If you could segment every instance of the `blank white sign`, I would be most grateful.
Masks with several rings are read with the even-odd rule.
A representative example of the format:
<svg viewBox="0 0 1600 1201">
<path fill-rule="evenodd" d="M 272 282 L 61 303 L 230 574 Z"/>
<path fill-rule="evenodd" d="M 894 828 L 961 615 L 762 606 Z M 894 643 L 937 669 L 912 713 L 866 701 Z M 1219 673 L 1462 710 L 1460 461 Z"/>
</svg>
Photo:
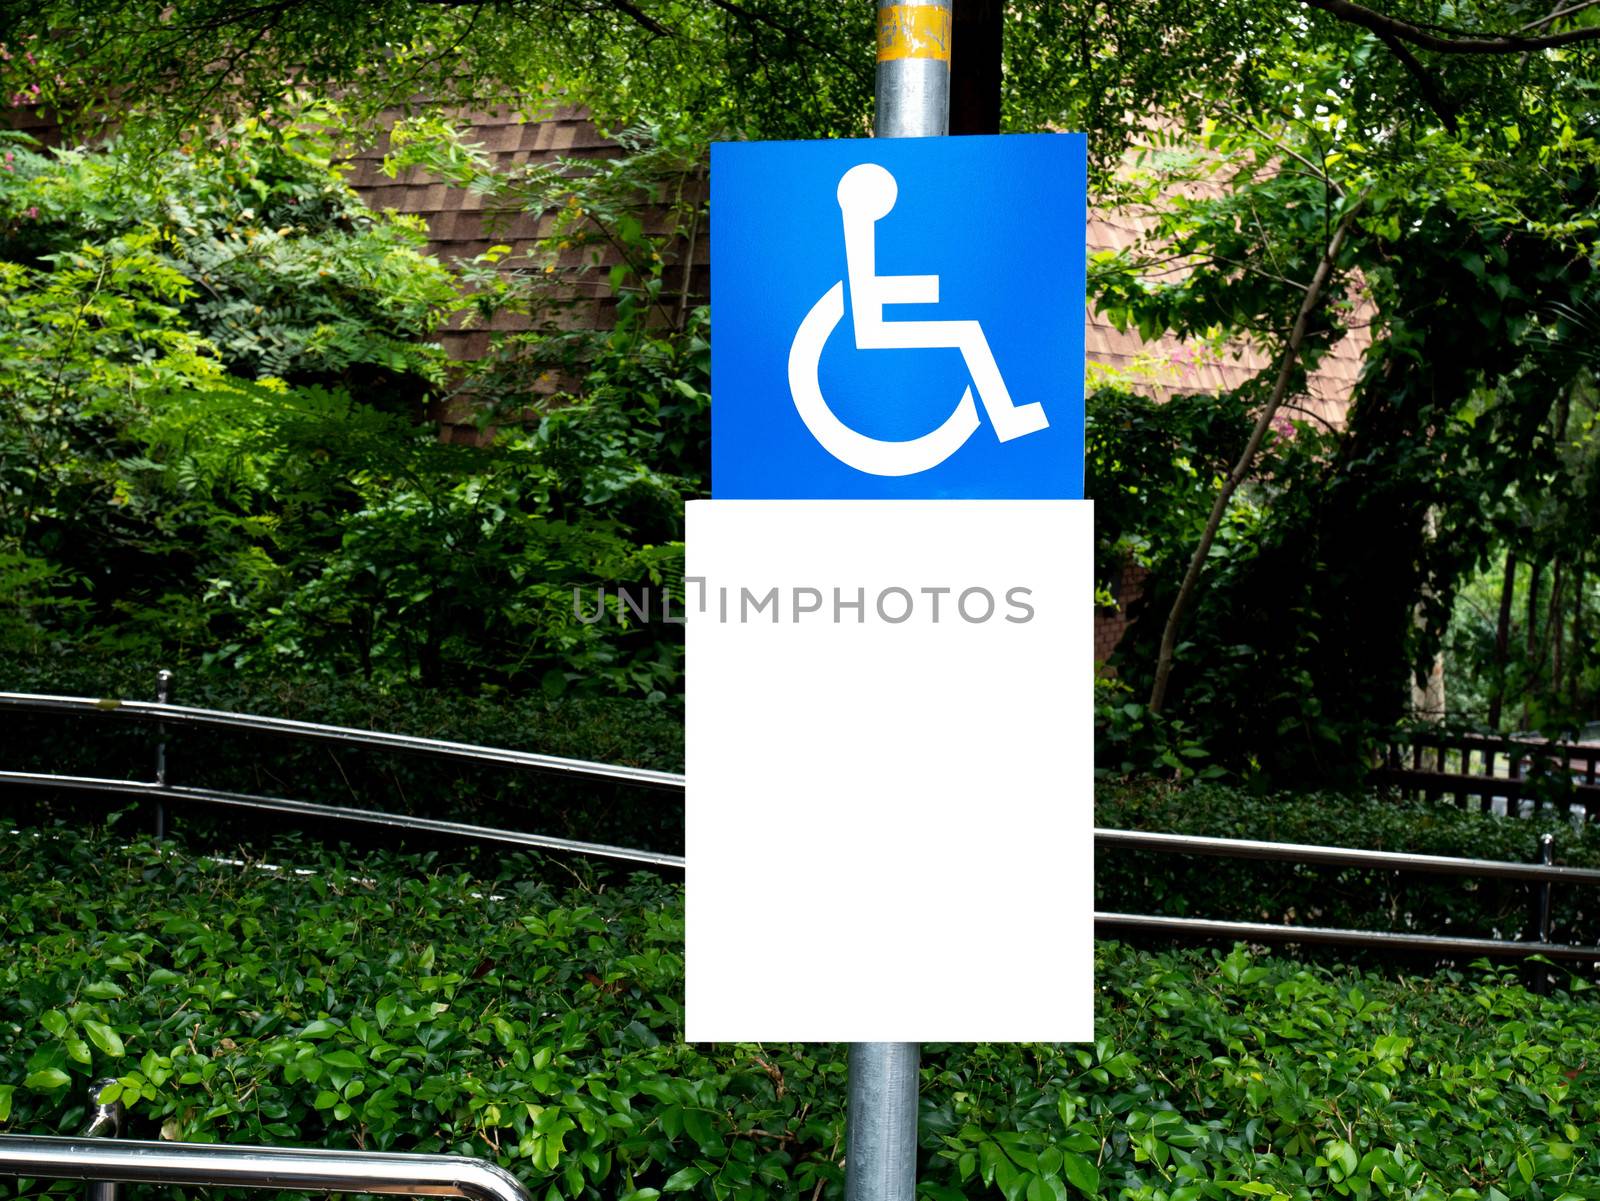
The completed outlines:
<svg viewBox="0 0 1600 1201">
<path fill-rule="evenodd" d="M 1092 1038 L 1092 508 L 1085 501 L 711 501 L 689 504 L 687 540 L 687 1038 L 691 1041 L 1080 1041 Z"/>
</svg>

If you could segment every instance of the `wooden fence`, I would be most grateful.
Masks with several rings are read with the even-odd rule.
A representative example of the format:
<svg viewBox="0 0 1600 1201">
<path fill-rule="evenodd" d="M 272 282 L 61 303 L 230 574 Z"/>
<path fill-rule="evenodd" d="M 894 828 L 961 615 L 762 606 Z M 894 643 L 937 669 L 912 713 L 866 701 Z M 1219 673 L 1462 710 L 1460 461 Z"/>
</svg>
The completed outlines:
<svg viewBox="0 0 1600 1201">
<path fill-rule="evenodd" d="M 1506 813 L 1519 813 L 1526 801 L 1535 808 L 1554 807 L 1568 813 L 1575 806 L 1582 806 L 1587 820 L 1600 820 L 1600 745 L 1526 740 L 1484 735 L 1422 731 L 1397 734 L 1387 745 L 1382 766 L 1374 772 L 1374 781 L 1418 798 L 1452 797 L 1464 808 L 1492 809 L 1503 801 Z"/>
</svg>

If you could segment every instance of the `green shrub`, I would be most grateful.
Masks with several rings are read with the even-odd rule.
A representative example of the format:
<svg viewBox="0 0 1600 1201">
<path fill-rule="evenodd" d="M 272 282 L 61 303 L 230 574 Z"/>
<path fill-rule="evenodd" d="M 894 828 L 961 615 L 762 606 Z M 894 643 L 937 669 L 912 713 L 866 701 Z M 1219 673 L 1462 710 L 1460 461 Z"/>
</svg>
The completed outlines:
<svg viewBox="0 0 1600 1201">
<path fill-rule="evenodd" d="M 437 874 L 426 856 L 348 859 L 303 845 L 284 849 L 314 876 L 178 855 L 169 847 L 65 830 L 0 828 L 3 956 L 0 963 L 0 1130 L 72 1133 L 84 1121 L 89 1081 L 114 1076 L 134 1136 L 466 1153 L 498 1159 L 544 1200 L 685 1195 L 717 1200 L 840 1196 L 845 1061 L 840 1046 L 689 1045 L 682 1041 L 683 889 L 646 875 L 602 888 L 529 858 L 482 863 L 474 873 Z M 1539 998 L 1496 973 L 1396 979 L 1229 953 L 1149 954 L 1108 942 L 1097 947 L 1096 1043 L 1081 1045 L 927 1045 L 923 1057 L 920 1190 L 924 1197 L 1056 1201 L 1080 1194 L 1160 1201 L 1253 1197 L 1555 1198 L 1600 1196 L 1592 1004 L 1576 994 Z M 1028 987 L 1023 966 L 985 964 L 965 948 L 952 948 L 952 969 L 991 971 L 997 988 Z M 30 1182 L 23 1192 L 77 1193 L 81 1184 Z"/>
<path fill-rule="evenodd" d="M 1032 1183 L 1056 1168 L 1083 1191 L 1135 1201 L 1193 1201 L 1200 1198 L 1404 1197 L 1414 1199 L 1595 1196 L 1600 1186 L 1594 1150 L 1593 1004 L 1566 995 L 1543 1000 L 1498 974 L 1392 980 L 1352 972 L 1311 970 L 1284 960 L 1255 960 L 1246 952 L 1154 956 L 1103 943 L 1097 957 L 1097 1043 L 1028 1059 L 991 1048 L 988 1057 L 1011 1062 L 974 1125 L 983 1133 L 958 1133 L 943 1152 L 982 1177 L 992 1168 L 1008 1199 L 1067 1195 L 1063 1187 Z M 980 1075 L 970 1067 L 953 1084 Z"/>
<path fill-rule="evenodd" d="M 6 161 L 0 165 L 0 312 L 0 649 L 30 658 L 69 651 L 185 660 L 268 676 L 296 672 L 469 692 L 492 686 L 520 695 L 638 696 L 673 705 L 682 684 L 682 624 L 626 613 L 615 592 L 672 594 L 682 613 L 682 500 L 705 490 L 709 364 L 706 311 L 684 290 L 665 298 L 664 241 L 630 217 L 628 247 L 643 278 L 607 277 L 619 297 L 615 329 L 580 336 L 546 327 L 478 371 L 449 363 L 428 336 L 468 302 L 462 280 L 422 252 L 427 233 L 418 220 L 372 214 L 343 182 L 333 142 L 315 128 L 330 115 L 308 105 L 162 147 L 127 138 L 100 147 L 45 153 L 0 130 Z M 645 203 L 662 162 L 610 163 L 606 216 Z M 435 415 L 469 397 L 484 436 L 440 441 Z M 604 621 L 580 616 L 574 598 L 604 586 L 612 599 Z M 563 394 L 547 395 L 548 368 L 571 367 Z M 471 298 L 485 313 L 506 297 L 487 289 Z M 577 273 L 594 286 L 602 269 L 587 255 Z M 671 333 L 652 324 L 665 304 L 676 310 Z M 602 188 L 589 170 L 566 190 Z M 565 222 L 584 220 L 575 196 Z"/>
<path fill-rule="evenodd" d="M 1482 937 L 1518 938 L 1529 932 L 1533 888 L 1525 882 L 1466 879 L 1386 870 L 1234 860 L 1110 848 L 1100 851 L 1096 863 L 1097 907 L 1107 910 Z M 1331 793 L 1257 795 L 1250 790 L 1207 782 L 1182 787 L 1146 779 L 1099 782 L 1096 793 L 1097 824 L 1107 827 L 1536 863 L 1541 833 L 1554 833 L 1557 864 L 1600 868 L 1600 832 L 1547 811 L 1529 819 L 1466 811 L 1442 801 L 1405 800 L 1384 795 Z M 1554 940 L 1579 943 L 1600 941 L 1600 904 L 1592 886 L 1557 886 L 1552 890 Z"/>
<path fill-rule="evenodd" d="M 365 388 L 415 400 L 428 382 L 441 383 L 447 365 L 440 347 L 426 340 L 460 300 L 446 269 L 423 252 L 428 232 L 420 218 L 373 214 L 344 183 L 337 161 L 341 148 L 326 126 L 331 114 L 313 105 L 300 107 L 296 120 L 251 118 L 206 137 L 190 136 L 177 146 L 137 134 L 96 147 L 43 152 L 7 142 L 9 170 L 0 181 L 0 260 L 55 269 L 86 247 L 141 235 L 150 237 L 152 252 L 187 284 L 169 320 L 203 339 L 230 373 L 247 378 L 270 376 L 290 381 Z"/>
</svg>

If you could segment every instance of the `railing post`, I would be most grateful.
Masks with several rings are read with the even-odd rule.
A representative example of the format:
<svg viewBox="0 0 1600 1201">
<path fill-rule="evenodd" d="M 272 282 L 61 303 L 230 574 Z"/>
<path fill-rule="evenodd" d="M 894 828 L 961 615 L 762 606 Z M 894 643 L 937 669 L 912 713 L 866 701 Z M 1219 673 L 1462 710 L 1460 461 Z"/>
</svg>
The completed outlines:
<svg viewBox="0 0 1600 1201">
<path fill-rule="evenodd" d="M 166 727 L 164 722 L 158 722 L 157 728 L 158 740 L 156 751 L 156 783 L 164 789 L 168 784 Z M 171 694 L 174 672 L 163 668 L 157 672 L 157 702 L 161 704 L 171 704 Z M 158 798 L 155 803 L 155 835 L 158 842 L 165 837 L 167 824 L 165 802 Z"/>
<path fill-rule="evenodd" d="M 120 1099 L 103 1105 L 98 1098 L 106 1087 L 116 1082 L 106 1077 L 91 1084 L 89 1095 L 91 1118 L 83 1133 L 87 1137 L 103 1137 L 118 1138 L 121 1133 L 124 1109 Z M 117 1183 L 109 1181 L 89 1181 L 87 1188 L 87 1201 L 118 1201 L 120 1187 Z"/>
<path fill-rule="evenodd" d="M 1534 919 L 1537 939 L 1540 944 L 1549 944 L 1551 940 L 1552 908 L 1552 882 L 1547 879 L 1539 883 L 1536 890 Z M 1549 987 L 1549 972 L 1545 964 L 1533 964 L 1533 990 L 1539 995 L 1547 994 Z M 1547 832 L 1540 836 L 1539 862 L 1546 866 L 1553 865 L 1554 834 Z"/>
</svg>

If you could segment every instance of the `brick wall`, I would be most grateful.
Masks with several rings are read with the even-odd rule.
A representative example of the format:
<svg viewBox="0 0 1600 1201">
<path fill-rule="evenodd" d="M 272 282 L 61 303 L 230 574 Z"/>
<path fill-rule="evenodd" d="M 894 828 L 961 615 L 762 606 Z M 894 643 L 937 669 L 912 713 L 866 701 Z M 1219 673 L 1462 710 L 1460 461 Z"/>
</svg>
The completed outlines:
<svg viewBox="0 0 1600 1201">
<path fill-rule="evenodd" d="M 1094 618 L 1094 655 L 1096 663 L 1105 663 L 1132 623 L 1128 615 L 1131 606 L 1142 594 L 1149 571 L 1145 568 L 1130 564 L 1123 567 L 1113 590 L 1118 602 L 1116 607 L 1096 608 Z"/>
</svg>

